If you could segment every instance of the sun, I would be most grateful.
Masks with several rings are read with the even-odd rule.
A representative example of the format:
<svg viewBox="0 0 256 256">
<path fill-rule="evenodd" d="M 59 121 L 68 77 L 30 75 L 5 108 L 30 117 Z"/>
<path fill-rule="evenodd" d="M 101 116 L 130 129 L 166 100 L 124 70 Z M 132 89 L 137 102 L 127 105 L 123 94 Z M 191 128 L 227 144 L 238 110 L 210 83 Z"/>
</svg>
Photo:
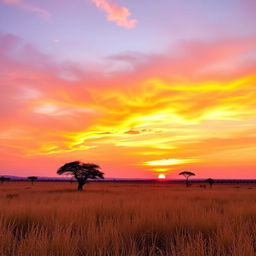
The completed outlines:
<svg viewBox="0 0 256 256">
<path fill-rule="evenodd" d="M 163 174 L 159 174 L 158 177 L 158 179 L 166 179 L 166 176 Z"/>
</svg>

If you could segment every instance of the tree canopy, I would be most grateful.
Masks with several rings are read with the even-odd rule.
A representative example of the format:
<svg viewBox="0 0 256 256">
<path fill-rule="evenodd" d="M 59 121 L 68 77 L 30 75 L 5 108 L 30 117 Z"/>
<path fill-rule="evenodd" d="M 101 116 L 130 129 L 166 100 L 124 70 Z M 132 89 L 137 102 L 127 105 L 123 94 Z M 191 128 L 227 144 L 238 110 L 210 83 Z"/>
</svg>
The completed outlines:
<svg viewBox="0 0 256 256">
<path fill-rule="evenodd" d="M 212 188 L 212 184 L 213 185 L 215 181 L 211 178 L 209 178 L 205 180 L 208 184 L 209 182 L 209 184 Z"/>
<path fill-rule="evenodd" d="M 182 175 L 186 177 L 187 176 L 194 176 L 196 175 L 192 172 L 186 171 L 182 171 L 184 172 L 180 172 L 179 175 Z"/>
<path fill-rule="evenodd" d="M 31 176 L 27 177 L 32 183 L 32 185 L 34 181 L 38 180 L 38 177 L 34 176 Z"/>
<path fill-rule="evenodd" d="M 188 188 L 189 184 L 188 180 L 190 176 L 195 176 L 195 173 L 187 171 L 182 171 L 184 172 L 180 172 L 179 175 L 183 175 L 184 176 L 186 180 L 185 179 L 186 183 L 186 185 Z"/>
<path fill-rule="evenodd" d="M 104 173 L 100 171 L 100 166 L 96 164 L 92 163 L 85 163 L 78 161 L 73 161 L 75 162 L 70 162 L 65 164 L 62 166 L 57 170 L 57 174 L 61 175 L 67 173 L 65 174 L 73 175 L 76 180 L 77 178 L 78 184 L 78 190 L 82 190 L 84 185 L 88 180 L 89 179 L 104 179 Z"/>
</svg>

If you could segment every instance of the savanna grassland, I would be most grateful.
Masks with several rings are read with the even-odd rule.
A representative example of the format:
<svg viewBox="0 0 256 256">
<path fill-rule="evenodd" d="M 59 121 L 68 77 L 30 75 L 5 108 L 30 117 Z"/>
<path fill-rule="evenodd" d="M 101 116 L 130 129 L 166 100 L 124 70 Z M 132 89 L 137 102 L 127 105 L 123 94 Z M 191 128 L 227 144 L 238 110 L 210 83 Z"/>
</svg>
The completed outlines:
<svg viewBox="0 0 256 256">
<path fill-rule="evenodd" d="M 28 182 L 8 182 L 0 185 L 0 256 L 22 255 L 27 256 L 33 255 L 54 256 L 111 255 L 115 256 L 130 255 L 153 255 L 198 256 L 202 255 L 213 256 L 219 255 L 250 256 L 256 255 L 256 185 L 216 185 L 212 188 L 204 188 L 194 185 L 188 188 L 180 184 L 151 183 L 146 184 L 124 183 L 91 183 L 86 186 L 84 192 L 75 192 L 76 184 L 47 182 L 37 182 L 33 185 Z"/>
</svg>

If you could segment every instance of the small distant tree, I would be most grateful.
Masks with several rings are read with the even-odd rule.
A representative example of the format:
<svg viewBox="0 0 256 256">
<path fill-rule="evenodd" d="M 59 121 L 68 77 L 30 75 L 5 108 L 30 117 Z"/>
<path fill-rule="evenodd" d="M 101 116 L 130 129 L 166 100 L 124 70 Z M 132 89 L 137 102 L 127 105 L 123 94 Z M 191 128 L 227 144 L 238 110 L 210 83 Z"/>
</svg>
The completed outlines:
<svg viewBox="0 0 256 256">
<path fill-rule="evenodd" d="M 216 182 L 211 178 L 209 178 L 205 180 L 210 186 L 212 189 L 212 185 Z"/>
<path fill-rule="evenodd" d="M 88 179 L 104 179 L 104 173 L 100 171 L 100 166 L 96 164 L 92 163 L 83 163 L 79 161 L 73 161 L 75 162 L 70 162 L 65 164 L 62 166 L 57 170 L 57 174 L 61 175 L 65 173 L 72 175 L 77 180 L 78 184 L 78 191 L 82 191 L 83 190 L 83 186 L 88 182 Z"/>
<path fill-rule="evenodd" d="M 38 177 L 34 176 L 28 176 L 30 177 L 27 177 L 32 183 L 33 186 L 34 182 L 38 180 Z"/>
<path fill-rule="evenodd" d="M 11 179 L 8 177 L 1 176 L 0 179 L 1 184 L 2 184 L 6 181 L 9 181 Z"/>
<path fill-rule="evenodd" d="M 189 187 L 189 177 L 191 176 L 195 176 L 195 174 L 191 172 L 185 171 L 180 173 L 179 174 L 179 175 L 183 175 L 185 178 L 186 186 Z"/>
<path fill-rule="evenodd" d="M 5 182 L 6 178 L 3 176 L 1 176 L 0 179 L 1 184 L 3 184 Z"/>
</svg>

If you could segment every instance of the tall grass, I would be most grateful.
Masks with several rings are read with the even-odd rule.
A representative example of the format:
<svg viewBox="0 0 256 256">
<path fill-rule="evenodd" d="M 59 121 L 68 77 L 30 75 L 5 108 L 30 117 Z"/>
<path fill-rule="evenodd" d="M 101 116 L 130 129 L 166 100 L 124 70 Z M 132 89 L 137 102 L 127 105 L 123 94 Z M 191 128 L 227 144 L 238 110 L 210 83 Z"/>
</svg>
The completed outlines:
<svg viewBox="0 0 256 256">
<path fill-rule="evenodd" d="M 75 192 L 75 184 L 63 183 L 37 183 L 32 186 L 30 183 L 7 183 L 0 185 L 0 256 L 19 255 L 29 256 L 36 255 L 53 256 L 58 255 L 75 256 L 84 255 L 107 255 L 111 256 L 134 255 L 155 255 L 196 256 L 204 255 L 211 256 L 221 255 L 248 256 L 256 256 L 256 187 L 249 189 L 247 184 L 235 189 L 233 185 L 216 185 L 213 189 L 194 186 L 190 188 L 186 188 L 182 185 L 163 184 L 101 183 L 91 183 L 86 187 L 84 192 Z"/>
</svg>

